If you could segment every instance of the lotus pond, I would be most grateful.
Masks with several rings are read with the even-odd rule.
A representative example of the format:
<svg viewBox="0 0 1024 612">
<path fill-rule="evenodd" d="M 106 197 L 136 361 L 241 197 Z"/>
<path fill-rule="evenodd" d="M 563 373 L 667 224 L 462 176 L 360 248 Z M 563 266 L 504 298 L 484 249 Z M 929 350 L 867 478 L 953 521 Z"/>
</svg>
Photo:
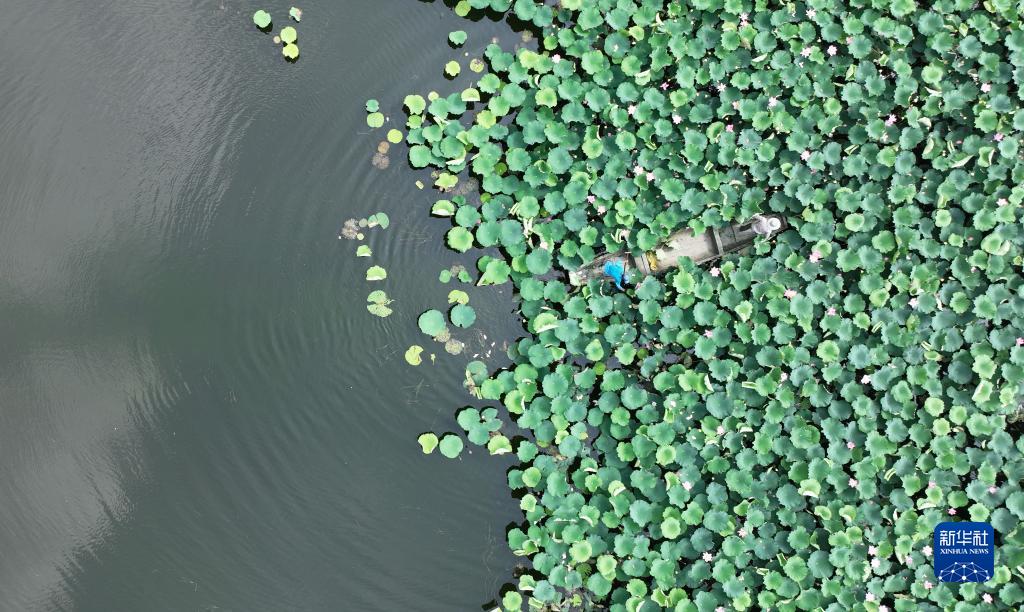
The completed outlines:
<svg viewBox="0 0 1024 612">
<path fill-rule="evenodd" d="M 510 549 L 531 564 L 501 596 L 502 608 L 648 610 L 802 609 L 867 610 L 1019 609 L 1024 602 L 1022 393 L 1024 389 L 1024 291 L 1020 135 L 1023 128 L 1024 32 L 1016 6 L 1008 2 L 811 1 L 772 6 L 765 2 L 628 0 L 462 0 L 454 9 L 470 18 L 506 11 L 538 32 L 537 48 L 486 47 L 484 74 L 461 89 L 404 97 L 409 163 L 427 170 L 441 194 L 431 213 L 454 220 L 445 240 L 453 252 L 477 252 L 477 286 L 513 286 L 526 331 L 507 351 L 513 365 L 497 370 L 480 361 L 467 368 L 467 385 L 481 401 L 456 415 L 469 443 L 519 460 L 506 477 L 526 519 L 506 533 Z M 663 278 L 646 277 L 623 293 L 595 280 L 580 288 L 566 286 L 565 276 L 603 252 L 643 253 L 684 226 L 696 232 L 744 220 L 761 211 L 782 214 L 791 227 L 777 238 L 699 269 L 686 259 Z M 984 584 L 940 584 L 931 567 L 933 528 L 942 521 L 990 521 L 999 535 L 995 577 Z M 450 434 L 425 433 L 418 438 L 424 453 L 459 454 Z M 418 319 L 422 333 L 437 338 L 448 331 L 443 313 L 429 308 Z M 475 194 L 447 196 L 465 180 L 475 181 Z M 447 317 L 456 327 L 469 324 L 459 305 Z M 443 72 L 458 78 L 461 64 L 450 59 Z"/>
<path fill-rule="evenodd" d="M 396 610 L 849 610 L 885 611 L 1019 609 L 1024 603 L 1024 464 L 1019 402 L 1024 392 L 1024 234 L 1021 230 L 1024 31 L 1013 3 L 812 0 L 783 4 L 749 0 L 457 0 L 194 6 L 173 0 L 156 8 L 102 0 L 68 11 L 33 2 L 12 8 L 5 47 L 2 136 L 9 143 L 0 166 L 0 307 L 9 322 L 0 399 L 0 481 L 12 501 L 0 510 L 0 608 L 22 610 Z M 776 239 L 703 267 L 688 264 L 615 292 L 608 282 L 570 287 L 566 274 L 606 251 L 641 254 L 681 227 L 701 232 L 760 212 L 784 215 L 791 227 Z M 939 584 L 931 569 L 932 528 L 941 521 L 990 521 L 998 535 L 995 577 L 984 584 Z"/>
</svg>

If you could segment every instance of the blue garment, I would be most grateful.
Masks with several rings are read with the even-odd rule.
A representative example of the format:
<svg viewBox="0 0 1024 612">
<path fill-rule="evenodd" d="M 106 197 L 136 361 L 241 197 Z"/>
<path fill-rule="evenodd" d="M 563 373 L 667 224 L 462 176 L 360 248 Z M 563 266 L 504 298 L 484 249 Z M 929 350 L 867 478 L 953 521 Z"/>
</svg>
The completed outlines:
<svg viewBox="0 0 1024 612">
<path fill-rule="evenodd" d="M 621 290 L 624 289 L 623 285 L 623 281 L 628 279 L 625 274 L 625 270 L 623 262 L 620 260 L 614 260 L 605 263 L 603 270 L 604 274 L 612 278 L 615 282 L 617 288 Z"/>
</svg>

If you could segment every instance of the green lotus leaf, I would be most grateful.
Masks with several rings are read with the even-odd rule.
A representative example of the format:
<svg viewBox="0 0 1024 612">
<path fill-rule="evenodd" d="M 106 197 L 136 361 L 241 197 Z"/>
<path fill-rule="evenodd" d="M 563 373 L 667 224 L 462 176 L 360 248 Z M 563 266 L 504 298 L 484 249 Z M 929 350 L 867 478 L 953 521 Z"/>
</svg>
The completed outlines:
<svg viewBox="0 0 1024 612">
<path fill-rule="evenodd" d="M 421 355 L 423 351 L 422 347 L 418 345 L 411 345 L 404 355 L 406 361 L 413 366 L 417 366 L 422 363 L 422 359 Z"/>
<path fill-rule="evenodd" d="M 423 333 L 431 337 L 438 337 L 446 328 L 444 316 L 440 311 L 434 309 L 430 309 L 421 314 L 418 320 L 418 326 Z"/>
<path fill-rule="evenodd" d="M 378 281 L 383 280 L 387 278 L 387 271 L 382 267 L 378 265 L 375 265 L 368 269 L 366 276 L 366 281 Z"/>
<path fill-rule="evenodd" d="M 469 301 L 469 297 L 467 293 L 461 290 L 456 289 L 449 292 L 448 297 L 448 304 L 467 304 Z"/>
<path fill-rule="evenodd" d="M 438 439 L 435 433 L 425 433 L 418 436 L 418 441 L 424 454 L 431 454 L 438 445 Z"/>
<path fill-rule="evenodd" d="M 366 111 L 369 113 L 378 112 L 380 108 L 379 101 L 375 99 L 368 99 L 365 104 Z"/>
<path fill-rule="evenodd" d="M 379 112 L 374 112 L 368 114 L 366 118 L 366 122 L 369 127 L 374 128 L 378 128 L 382 127 L 385 121 L 384 115 Z M 289 47 L 285 47 L 286 49 Z"/>
<path fill-rule="evenodd" d="M 422 96 L 413 94 L 406 96 L 403 103 L 411 115 L 420 115 L 426 110 L 426 103 Z"/>
<path fill-rule="evenodd" d="M 390 307 L 385 304 L 372 303 L 367 305 L 367 309 L 370 313 L 382 318 L 385 318 L 391 315 L 393 311 Z"/>
<path fill-rule="evenodd" d="M 455 435 L 451 434 L 447 434 L 441 438 L 439 445 L 439 449 L 442 455 L 450 459 L 457 458 L 461 453 L 464 447 L 462 439 Z"/>
<path fill-rule="evenodd" d="M 476 319 L 476 314 L 474 309 L 470 306 L 466 304 L 457 304 L 451 309 L 450 316 L 452 323 L 458 327 L 467 328 L 472 326 Z"/>
<path fill-rule="evenodd" d="M 372 256 L 372 249 L 367 245 L 360 245 L 357 249 L 356 253 L 357 257 L 368 257 Z"/>
<path fill-rule="evenodd" d="M 464 228 L 457 226 L 448 231 L 447 238 L 448 246 L 454 250 L 460 252 L 465 252 L 473 246 L 473 234 Z"/>
<path fill-rule="evenodd" d="M 297 22 L 301 22 L 302 10 L 294 6 L 289 9 L 289 16 Z"/>
<path fill-rule="evenodd" d="M 397 144 L 401 143 L 404 138 L 403 134 L 400 130 L 392 129 L 388 131 L 386 138 L 392 144 Z"/>
<path fill-rule="evenodd" d="M 298 59 L 300 53 L 297 45 L 293 43 L 290 43 L 285 45 L 282 49 L 282 53 L 285 58 L 289 60 L 294 60 Z M 368 125 L 370 122 L 370 117 L 374 115 L 369 115 L 367 119 Z M 380 127 L 378 126 L 370 126 L 373 127 Z"/>
<path fill-rule="evenodd" d="M 367 220 L 367 227 L 379 227 L 386 230 L 390 224 L 390 218 L 385 212 L 379 212 L 370 216 Z"/>
<path fill-rule="evenodd" d="M 433 156 L 429 148 L 422 145 L 413 145 L 409 151 L 409 160 L 411 165 L 415 168 L 423 168 L 428 166 L 433 160 Z"/>
<path fill-rule="evenodd" d="M 253 15 L 253 22 L 259 29 L 264 30 L 269 29 L 272 21 L 270 14 L 264 10 L 257 10 Z"/>
<path fill-rule="evenodd" d="M 456 47 L 462 46 L 467 40 L 467 36 L 466 32 L 461 30 L 456 30 L 458 31 L 453 31 L 448 34 L 448 38 L 451 44 Z"/>
<path fill-rule="evenodd" d="M 294 27 L 290 26 L 285 26 L 281 31 L 279 35 L 282 42 L 288 45 L 296 42 L 297 38 L 297 32 Z"/>
<path fill-rule="evenodd" d="M 445 68 L 445 74 L 451 77 L 457 77 L 461 71 L 461 68 L 458 62 L 453 60 L 446 63 Z"/>
</svg>

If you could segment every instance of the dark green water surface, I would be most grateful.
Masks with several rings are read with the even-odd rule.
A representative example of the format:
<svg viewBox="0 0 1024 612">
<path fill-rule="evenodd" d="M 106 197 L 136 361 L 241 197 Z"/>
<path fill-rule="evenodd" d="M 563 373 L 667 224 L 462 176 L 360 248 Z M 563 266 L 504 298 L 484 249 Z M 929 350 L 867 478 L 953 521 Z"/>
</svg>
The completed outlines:
<svg viewBox="0 0 1024 612">
<path fill-rule="evenodd" d="M 477 451 L 454 461 L 422 456 L 414 439 L 424 430 L 455 431 L 454 411 L 472 401 L 460 384 L 467 360 L 491 350 L 491 366 L 502 365 L 497 348 L 517 332 L 508 289 L 471 292 L 483 338 L 467 332 L 468 354 L 454 359 L 419 333 L 414 319 L 424 308 L 443 307 L 449 288 L 437 282 L 438 271 L 457 260 L 440 242 L 449 223 L 426 215 L 433 197 L 413 184 L 421 176 L 404 165 L 404 148 L 395 148 L 385 172 L 369 164 L 375 146 L 402 116 L 397 107 L 407 92 L 450 91 L 474 77 L 465 67 L 495 35 L 518 42 L 506 23 L 462 21 L 442 4 L 412 0 L 319 0 L 302 4 L 301 61 L 288 66 L 268 37 L 255 31 L 250 14 L 265 7 L 282 28 L 289 4 L 225 0 L 3 0 L 0 64 L 0 416 L 0 611 L 480 610 L 508 579 L 516 561 L 504 544 L 505 527 L 520 515 L 504 484 L 507 462 Z M 366 238 L 390 279 L 371 288 L 362 278 L 371 262 L 354 256 L 356 243 L 336 238 L 344 218 L 389 212 L 393 225 Z M 365 295 L 378 285 L 395 298 L 396 315 L 380 320 L 365 311 Z M 439 354 L 437 364 L 410 368 L 401 356 L 413 341 Z M 367 129 L 363 104 L 376 97 L 393 120 L 382 130 Z M 458 56 L 466 73 L 457 85 L 444 81 L 442 66 Z M 445 35 L 456 28 L 470 33 L 465 50 L 450 50 Z"/>
</svg>

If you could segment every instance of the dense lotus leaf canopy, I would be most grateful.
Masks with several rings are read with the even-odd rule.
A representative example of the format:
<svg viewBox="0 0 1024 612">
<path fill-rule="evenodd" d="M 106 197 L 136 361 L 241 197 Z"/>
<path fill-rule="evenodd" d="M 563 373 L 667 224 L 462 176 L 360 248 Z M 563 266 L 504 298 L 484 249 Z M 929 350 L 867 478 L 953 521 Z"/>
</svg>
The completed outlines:
<svg viewBox="0 0 1024 612">
<path fill-rule="evenodd" d="M 535 45 L 508 51 L 492 43 L 484 53 L 486 73 L 474 78 L 480 101 L 464 99 L 463 92 L 405 98 L 410 165 L 435 171 L 445 190 L 473 178 L 480 197 L 438 200 L 431 212 L 453 219 L 447 243 L 459 252 L 480 246 L 477 285 L 513 285 L 526 334 L 509 346 L 510 367 L 488 375 L 483 365 L 467 369 L 466 386 L 484 405 L 458 417 L 470 443 L 517 457 L 507 477 L 523 511 L 523 523 L 507 532 L 509 547 L 532 565 L 501 598 L 503 608 L 643 610 L 788 609 L 865 610 L 1019 609 L 1024 603 L 1018 567 L 1024 563 L 1024 463 L 1020 399 L 1024 393 L 1024 230 L 1021 226 L 1024 33 L 1016 5 L 1009 2 L 818 0 L 799 2 L 620 0 L 462 0 L 454 5 L 459 16 L 506 10 L 541 33 Z M 698 233 L 748 219 L 757 212 L 783 215 L 790 227 L 776 238 L 699 268 L 685 259 L 677 269 L 616 291 L 607 282 L 572 288 L 560 279 L 605 252 L 640 255 L 683 227 Z M 992 581 L 962 586 L 937 582 L 931 566 L 932 529 L 943 520 L 989 521 L 1000 535 Z M 445 456 L 462 451 L 462 440 L 450 433 L 439 442 Z M 442 313 L 430 310 L 429 336 L 446 329 Z"/>
</svg>

